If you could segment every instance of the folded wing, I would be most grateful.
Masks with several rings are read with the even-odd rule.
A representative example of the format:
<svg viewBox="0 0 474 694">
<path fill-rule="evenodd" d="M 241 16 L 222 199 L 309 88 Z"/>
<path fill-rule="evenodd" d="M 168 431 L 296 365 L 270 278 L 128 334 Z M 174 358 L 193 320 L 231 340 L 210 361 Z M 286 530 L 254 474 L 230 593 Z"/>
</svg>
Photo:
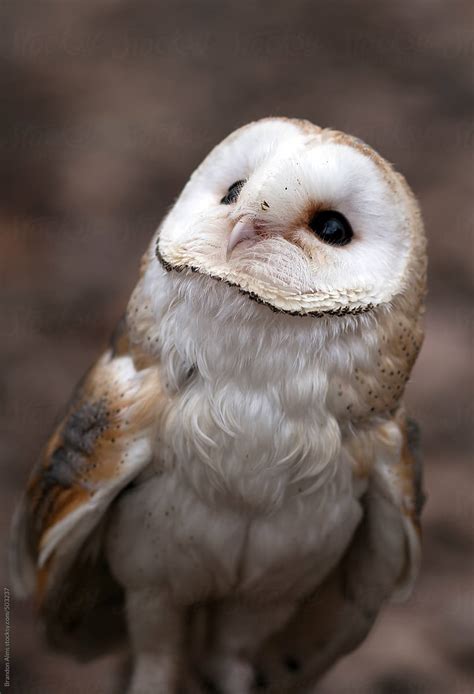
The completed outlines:
<svg viewBox="0 0 474 694">
<path fill-rule="evenodd" d="M 373 460 L 360 461 L 368 477 L 368 486 L 364 501 L 364 516 L 342 561 L 313 595 L 304 602 L 295 616 L 282 632 L 268 642 L 258 656 L 258 679 L 266 684 L 265 692 L 294 692 L 313 691 L 312 687 L 338 659 L 358 646 L 368 633 L 383 603 L 390 598 L 403 599 L 409 595 L 416 577 L 420 555 L 420 531 L 419 520 L 423 499 L 421 484 L 421 462 L 418 449 L 417 426 L 400 411 L 393 420 L 382 425 L 371 434 Z"/>
<path fill-rule="evenodd" d="M 11 573 L 14 590 L 19 596 L 35 595 L 51 641 L 64 640 L 64 621 L 75 622 L 88 610 L 98 609 L 99 592 L 108 600 L 117 592 L 99 551 L 101 523 L 112 501 L 150 461 L 152 456 L 151 443 L 154 424 L 162 406 L 163 400 L 157 368 L 130 355 L 126 337 L 123 332 L 116 340 L 114 347 L 101 356 L 79 385 L 61 422 L 54 432 L 32 474 L 14 519 L 11 549 Z M 81 577 L 92 582 L 89 586 L 81 585 L 82 604 L 73 606 L 74 584 Z M 54 637 L 58 621 L 62 621 L 60 638 Z M 95 603 L 85 605 L 83 600 Z"/>
</svg>

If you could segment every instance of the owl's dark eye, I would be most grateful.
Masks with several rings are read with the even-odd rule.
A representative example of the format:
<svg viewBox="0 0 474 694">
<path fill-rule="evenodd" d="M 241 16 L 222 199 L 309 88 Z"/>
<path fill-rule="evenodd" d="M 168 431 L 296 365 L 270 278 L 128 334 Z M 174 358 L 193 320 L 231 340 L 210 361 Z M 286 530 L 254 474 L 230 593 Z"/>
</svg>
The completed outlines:
<svg viewBox="0 0 474 694">
<path fill-rule="evenodd" d="M 332 245 L 343 246 L 348 244 L 351 240 L 353 236 L 353 232 L 351 226 L 346 218 L 339 212 L 331 210 L 325 210 L 317 213 L 310 219 L 309 226 L 321 240 Z"/>
<path fill-rule="evenodd" d="M 236 202 L 239 196 L 242 189 L 246 182 L 245 180 L 238 180 L 231 185 L 228 189 L 226 194 L 220 201 L 220 203 L 228 205 Z"/>
</svg>

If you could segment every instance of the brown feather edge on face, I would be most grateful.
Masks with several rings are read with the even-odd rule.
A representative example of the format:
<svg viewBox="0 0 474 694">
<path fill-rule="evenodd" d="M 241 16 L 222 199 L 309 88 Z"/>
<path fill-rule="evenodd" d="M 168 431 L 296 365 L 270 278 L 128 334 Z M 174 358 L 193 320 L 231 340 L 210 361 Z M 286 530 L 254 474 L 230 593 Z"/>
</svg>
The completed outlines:
<svg viewBox="0 0 474 694">
<path fill-rule="evenodd" d="M 362 307 L 353 308 L 345 307 L 338 309 L 331 309 L 323 311 L 313 311 L 305 312 L 289 310 L 276 307 L 253 292 L 244 289 L 235 283 L 208 272 L 203 272 L 197 267 L 190 265 L 173 265 L 164 258 L 159 248 L 159 238 L 155 247 L 155 254 L 157 259 L 165 270 L 169 272 L 173 271 L 178 272 L 188 271 L 210 277 L 212 279 L 223 283 L 231 287 L 237 288 L 240 293 L 247 296 L 254 301 L 267 307 L 276 313 L 282 313 L 288 315 L 302 317 L 309 317 L 340 316 L 355 315 L 369 312 L 381 305 L 370 303 Z"/>
</svg>

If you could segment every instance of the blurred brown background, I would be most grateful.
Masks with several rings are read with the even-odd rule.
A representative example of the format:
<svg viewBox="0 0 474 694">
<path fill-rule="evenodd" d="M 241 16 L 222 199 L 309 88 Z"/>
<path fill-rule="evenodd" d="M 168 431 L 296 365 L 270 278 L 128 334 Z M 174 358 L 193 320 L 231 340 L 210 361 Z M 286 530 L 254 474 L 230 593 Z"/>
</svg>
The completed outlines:
<svg viewBox="0 0 474 694">
<path fill-rule="evenodd" d="M 335 669 L 319 689 L 324 694 L 471 694 L 474 686 L 473 512 L 471 351 L 469 298 L 473 253 L 469 230 L 472 214 L 472 115 L 473 20 L 469 2 L 410 1 L 393 3 L 374 0 L 315 3 L 309 1 L 222 3 L 203 0 L 198 3 L 109 0 L 1 0 L 0 200 L 2 313 L 1 440 L 1 541 L 5 548 L 12 505 L 57 414 L 78 378 L 98 353 L 122 311 L 135 280 L 140 256 L 154 229 L 196 165 L 214 144 L 238 125 L 266 115 L 297 116 L 351 132 L 375 146 L 404 173 L 421 200 L 430 242 L 430 288 L 426 343 L 409 387 L 409 405 L 423 427 L 428 502 L 424 514 L 424 565 L 415 593 L 407 605 L 387 608 L 364 646 Z M 115 679 L 112 659 L 82 667 L 46 651 L 39 643 L 29 607 L 12 601 L 11 689 L 18 694 L 110 694 Z M 3 584 L 9 584 L 2 560 Z"/>
</svg>

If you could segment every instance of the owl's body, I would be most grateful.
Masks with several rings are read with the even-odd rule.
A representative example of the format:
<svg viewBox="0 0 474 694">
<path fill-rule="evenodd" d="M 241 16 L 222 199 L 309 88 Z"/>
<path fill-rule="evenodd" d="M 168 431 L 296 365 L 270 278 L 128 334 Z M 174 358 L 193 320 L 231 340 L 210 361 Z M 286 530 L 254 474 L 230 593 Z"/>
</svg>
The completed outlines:
<svg viewBox="0 0 474 694">
<path fill-rule="evenodd" d="M 423 336 L 420 324 L 425 277 L 424 239 L 418 209 L 403 179 L 368 147 L 346 136 L 297 121 L 270 119 L 243 128 L 214 150 L 191 179 L 152 242 L 125 318 L 109 350 L 87 376 L 33 475 L 16 523 L 14 567 L 17 586 L 27 593 L 36 581 L 50 638 L 60 647 L 76 650 L 92 639 L 94 613 L 119 626 L 124 602 L 135 665 L 132 693 L 192 691 L 202 676 L 226 694 L 246 694 L 256 689 L 301 691 L 364 637 L 384 600 L 411 587 L 418 563 L 417 474 L 400 399 Z M 104 633 L 104 649 L 114 640 Z"/>
</svg>

